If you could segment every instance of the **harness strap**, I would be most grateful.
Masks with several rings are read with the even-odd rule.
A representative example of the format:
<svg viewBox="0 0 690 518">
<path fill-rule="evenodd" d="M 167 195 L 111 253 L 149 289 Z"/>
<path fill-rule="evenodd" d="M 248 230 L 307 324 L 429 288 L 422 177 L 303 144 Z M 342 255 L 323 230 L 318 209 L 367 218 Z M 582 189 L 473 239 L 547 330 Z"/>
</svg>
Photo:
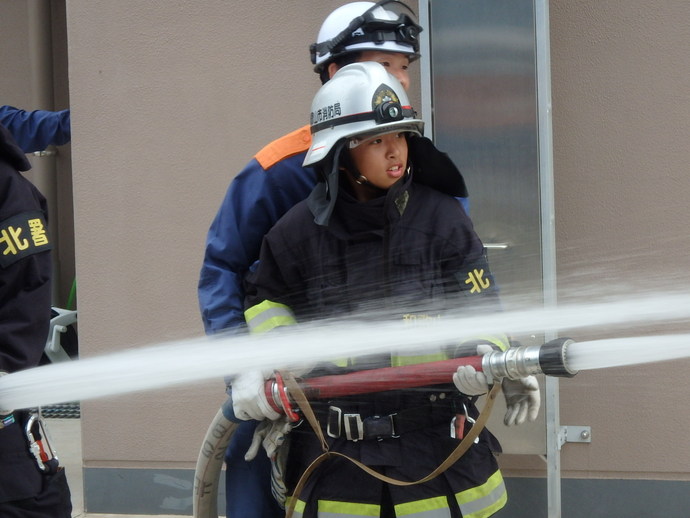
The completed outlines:
<svg viewBox="0 0 690 518">
<path fill-rule="evenodd" d="M 403 481 L 388 477 L 374 470 L 362 463 L 348 456 L 338 452 L 330 451 L 318 421 L 304 393 L 290 372 L 282 374 L 284 381 L 295 401 L 319 439 L 324 453 L 318 456 L 307 468 L 300 478 L 286 508 L 286 518 L 292 517 L 297 500 L 309 477 L 321 463 L 331 457 L 343 457 L 370 475 L 386 483 L 398 486 L 409 486 L 424 483 L 440 475 L 458 460 L 471 446 L 485 426 L 501 387 L 500 383 L 495 383 L 487 395 L 486 402 L 474 425 L 458 445 L 441 464 L 426 476 L 416 481 Z"/>
</svg>

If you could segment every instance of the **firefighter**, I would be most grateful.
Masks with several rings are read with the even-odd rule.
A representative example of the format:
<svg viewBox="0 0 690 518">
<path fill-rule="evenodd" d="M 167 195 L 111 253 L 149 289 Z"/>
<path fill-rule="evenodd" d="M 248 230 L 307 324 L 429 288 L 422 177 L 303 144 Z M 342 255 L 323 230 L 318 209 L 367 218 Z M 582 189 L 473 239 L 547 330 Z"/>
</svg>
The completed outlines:
<svg viewBox="0 0 690 518">
<path fill-rule="evenodd" d="M 244 278 L 250 267 L 258 258 L 262 238 L 281 216 L 297 203 L 305 199 L 316 184 L 316 176 L 312 168 L 303 166 L 304 157 L 311 143 L 310 126 L 304 126 L 264 146 L 233 180 L 208 232 L 198 288 L 199 303 L 205 330 L 209 334 L 244 329 Z M 314 70 L 324 84 L 340 67 L 352 62 L 373 61 L 381 63 L 407 88 L 410 82 L 408 67 L 419 55 L 418 33 L 422 30 L 408 6 L 397 0 L 382 0 L 376 3 L 364 1 L 347 3 L 336 9 L 325 19 L 319 30 L 316 42 L 310 46 L 310 55 Z M 226 512 L 229 517 L 269 517 L 282 515 L 270 495 L 268 475 L 270 467 L 263 455 L 246 461 L 245 454 L 251 443 L 256 423 L 242 423 L 233 436 L 227 452 L 226 491 L 227 501 Z M 466 198 L 467 194 L 462 177 L 445 155 L 437 151 L 430 142 L 420 140 L 420 152 L 434 155 L 435 160 L 454 170 L 459 196 Z"/>
<path fill-rule="evenodd" d="M 402 319 L 442 317 L 445 309 L 479 312 L 498 311 L 498 295 L 481 242 L 464 210 L 438 178 L 408 150 L 423 133 L 423 122 L 416 118 L 401 84 L 378 63 L 354 63 L 342 68 L 319 91 L 312 102 L 311 124 L 312 142 L 303 164 L 315 167 L 320 180 L 307 199 L 290 210 L 264 238 L 257 267 L 247 278 L 245 315 L 249 329 L 264 332 L 283 326 L 328 317 L 360 319 L 375 316 L 377 310 L 386 309 Z M 412 390 L 398 390 L 311 403 L 327 437 L 329 449 L 358 460 L 388 477 L 408 481 L 421 480 L 446 459 L 478 414 L 473 398 L 456 390 L 477 384 L 472 374 L 462 370 L 445 385 Z M 307 518 L 327 516 L 368 516 L 489 517 L 504 506 L 508 496 L 494 456 L 501 446 L 486 428 L 464 456 L 434 480 L 402 488 L 371 477 L 345 458 L 331 458 L 322 463 L 307 480 L 301 493 L 294 496 L 295 515 Z M 239 375 L 232 385 L 234 416 L 243 419 L 265 419 L 264 436 L 275 466 L 274 488 L 284 487 L 288 496 L 322 448 L 316 434 L 305 424 L 288 431 L 284 419 L 266 401 L 263 372 L 250 372 Z M 506 337 L 496 336 L 466 344 L 366 359 L 379 367 L 434 361 L 510 346 Z M 505 417 L 518 423 L 536 417 L 539 408 L 538 385 L 532 376 L 521 381 L 504 380 L 508 411 Z M 305 376 L 345 371 L 359 366 L 355 358 L 318 365 Z"/>
<path fill-rule="evenodd" d="M 0 301 L 0 372 L 10 373 L 38 365 L 46 342 L 51 314 L 51 242 L 47 232 L 47 209 L 45 197 L 19 172 L 30 169 L 30 165 L 24 154 L 6 128 L 0 124 Z M 69 518 L 71 514 L 70 494 L 64 471 L 46 458 L 41 457 L 39 429 L 31 425 L 34 421 L 26 410 L 0 409 L 0 515 L 4 518 Z"/>
</svg>

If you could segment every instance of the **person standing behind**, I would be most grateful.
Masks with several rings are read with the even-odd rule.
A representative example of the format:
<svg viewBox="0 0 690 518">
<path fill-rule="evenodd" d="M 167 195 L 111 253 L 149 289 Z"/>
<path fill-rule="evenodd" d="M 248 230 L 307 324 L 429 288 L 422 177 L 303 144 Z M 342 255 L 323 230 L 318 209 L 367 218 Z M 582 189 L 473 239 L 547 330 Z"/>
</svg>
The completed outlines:
<svg viewBox="0 0 690 518">
<path fill-rule="evenodd" d="M 69 109 L 58 111 L 37 110 L 27 111 L 3 104 L 0 108 L 0 123 L 8 129 L 21 149 L 26 153 L 45 150 L 49 145 L 63 145 L 71 141 L 71 117 Z"/>
<path fill-rule="evenodd" d="M 6 128 L 0 124 L 0 301 L 0 374 L 5 374 L 37 366 L 45 347 L 51 315 L 51 240 L 47 233 L 48 212 L 45 197 L 20 173 L 32 167 Z M 31 454 L 25 428 L 30 415 L 26 410 L 0 409 L 0 515 L 4 518 L 70 518 L 72 506 L 64 470 L 46 466 L 42 461 Z"/>
<path fill-rule="evenodd" d="M 309 126 L 304 126 L 264 146 L 232 181 L 225 197 L 209 229 L 198 288 L 199 303 L 205 330 L 210 334 L 244 326 L 243 307 L 243 280 L 250 267 L 257 259 L 262 238 L 278 219 L 296 203 L 306 198 L 317 181 L 312 167 L 302 167 L 302 161 L 311 142 Z M 352 62 L 373 61 L 383 64 L 407 89 L 410 84 L 408 69 L 410 62 L 418 58 L 419 46 L 417 36 L 422 29 L 415 21 L 411 10 L 399 0 L 383 0 L 379 2 L 354 2 L 343 5 L 332 12 L 322 24 L 317 40 L 310 48 L 314 69 L 324 84 L 341 67 Z"/>
</svg>

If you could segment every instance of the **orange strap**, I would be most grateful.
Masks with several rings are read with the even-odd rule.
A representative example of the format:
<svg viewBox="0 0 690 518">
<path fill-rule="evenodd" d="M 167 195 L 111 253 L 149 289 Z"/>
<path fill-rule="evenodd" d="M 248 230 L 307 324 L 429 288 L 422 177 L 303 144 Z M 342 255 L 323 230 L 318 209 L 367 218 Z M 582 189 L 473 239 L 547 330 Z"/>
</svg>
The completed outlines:
<svg viewBox="0 0 690 518">
<path fill-rule="evenodd" d="M 311 137 L 310 126 L 306 125 L 272 142 L 259 151 L 255 156 L 256 159 L 264 170 L 266 170 L 284 159 L 306 151 L 309 149 L 312 140 Z"/>
</svg>

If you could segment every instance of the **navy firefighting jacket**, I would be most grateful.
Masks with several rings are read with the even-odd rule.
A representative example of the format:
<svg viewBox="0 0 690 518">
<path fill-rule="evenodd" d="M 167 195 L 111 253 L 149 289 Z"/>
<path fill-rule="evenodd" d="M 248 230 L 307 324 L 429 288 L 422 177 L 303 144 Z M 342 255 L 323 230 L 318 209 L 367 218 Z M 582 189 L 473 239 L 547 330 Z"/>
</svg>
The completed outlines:
<svg viewBox="0 0 690 518">
<path fill-rule="evenodd" d="M 300 203 L 287 213 L 266 236 L 261 252 L 259 266 L 247 277 L 246 308 L 252 308 L 267 300 L 288 306 L 299 321 L 328 317 L 343 317 L 371 306 L 402 308 L 408 300 L 416 309 L 425 304 L 446 307 L 451 299 L 453 307 L 475 307 L 480 303 L 498 304 L 497 291 L 486 260 L 483 246 L 463 208 L 454 198 L 409 180 L 393 186 L 387 195 L 365 203 L 358 202 L 342 188 L 339 193 L 334 212 L 328 227 L 317 225 L 306 202 Z M 249 322 L 250 328 L 258 326 L 258 321 Z M 267 330 L 262 318 L 263 331 Z"/>
<path fill-rule="evenodd" d="M 252 331 L 263 332 L 291 323 L 326 317 L 345 318 L 375 318 L 378 310 L 400 315 L 401 333 L 410 314 L 420 318 L 442 318 L 443 308 L 482 312 L 498 309 L 498 297 L 481 242 L 463 208 L 454 198 L 409 180 L 394 185 L 384 197 L 360 204 L 341 187 L 328 227 L 317 225 L 306 201 L 295 206 L 266 234 L 257 269 L 248 275 L 246 288 L 247 324 Z M 339 434 L 328 439 L 330 449 L 359 460 L 385 474 L 403 480 L 419 480 L 440 464 L 458 443 L 448 432 L 454 413 L 466 414 L 463 406 L 476 417 L 476 408 L 456 392 L 449 377 L 449 385 L 344 397 L 337 401 L 311 402 L 322 426 L 327 422 L 339 429 L 344 415 L 352 422 L 365 422 L 372 417 L 409 415 L 414 423 L 405 434 L 355 442 Z M 392 503 L 401 515 L 449 516 L 448 507 L 460 509 L 463 516 L 488 517 L 506 504 L 506 490 L 493 454 L 501 448 L 486 428 L 471 449 L 442 475 L 427 483 L 403 488 L 388 487 Z M 329 459 L 309 480 L 296 505 L 295 516 L 310 518 L 328 509 L 340 516 L 378 515 L 383 485 L 342 459 Z M 292 431 L 287 478 L 290 488 L 321 451 L 321 444 L 305 424 Z M 448 347 L 433 351 L 397 353 L 368 359 L 384 363 L 378 366 L 400 365 L 445 359 L 454 354 Z M 334 368 L 317 365 L 317 371 L 346 372 L 358 364 L 336 362 Z"/>
<path fill-rule="evenodd" d="M 19 172 L 30 169 L 30 164 L 5 127 L 0 125 L 0 370 L 10 373 L 38 365 L 46 343 L 51 315 L 51 244 L 47 231 L 47 209 L 45 197 Z M 7 416 L 1 416 L 4 425 L 0 429 L 0 503 L 31 498 L 42 490 L 43 478 L 34 459 L 30 455 L 20 413 L 15 412 Z"/>
</svg>

